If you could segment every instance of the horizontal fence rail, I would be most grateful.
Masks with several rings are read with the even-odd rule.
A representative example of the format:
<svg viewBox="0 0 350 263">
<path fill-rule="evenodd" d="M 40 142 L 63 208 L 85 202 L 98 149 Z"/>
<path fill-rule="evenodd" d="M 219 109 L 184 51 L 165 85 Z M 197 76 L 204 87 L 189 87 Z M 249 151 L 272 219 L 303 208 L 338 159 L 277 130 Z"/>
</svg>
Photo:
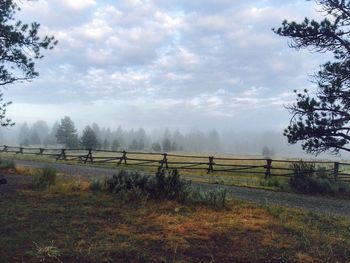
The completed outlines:
<svg viewBox="0 0 350 263">
<path fill-rule="evenodd" d="M 70 161 L 87 164 L 111 164 L 117 166 L 136 166 L 160 169 L 194 170 L 203 171 L 209 174 L 218 173 L 224 173 L 240 175 L 260 175 L 266 179 L 272 177 L 292 177 L 294 173 L 293 165 L 301 160 L 278 160 L 258 158 L 254 159 L 244 158 L 229 158 L 209 156 L 187 155 L 150 152 L 136 152 L 84 149 L 39 148 L 17 147 L 4 145 L 0 151 L 2 153 L 11 153 L 16 154 L 44 156 L 55 158 L 56 161 Z M 308 160 L 303 162 L 314 165 L 318 167 L 322 167 L 323 171 L 336 180 L 346 181 L 350 182 L 350 163 L 325 161 L 310 161 Z M 304 171 L 304 173 L 309 173 L 314 171 Z"/>
</svg>

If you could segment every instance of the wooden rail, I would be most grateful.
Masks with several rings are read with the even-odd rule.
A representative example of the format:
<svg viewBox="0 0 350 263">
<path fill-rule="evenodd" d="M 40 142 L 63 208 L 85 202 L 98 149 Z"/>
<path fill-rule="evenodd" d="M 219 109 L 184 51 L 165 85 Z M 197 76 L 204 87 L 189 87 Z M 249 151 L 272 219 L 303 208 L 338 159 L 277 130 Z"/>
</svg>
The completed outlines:
<svg viewBox="0 0 350 263">
<path fill-rule="evenodd" d="M 294 173 L 293 164 L 301 160 L 277 160 L 258 158 L 254 159 L 244 158 L 226 158 L 210 156 L 185 155 L 151 152 L 138 152 L 116 151 L 88 149 L 74 149 L 18 147 L 3 145 L 0 152 L 27 155 L 47 156 L 53 158 L 57 161 L 70 161 L 87 164 L 87 163 L 96 164 L 104 163 L 119 166 L 137 166 L 161 169 L 196 170 L 201 170 L 209 174 L 218 173 L 224 173 L 242 175 L 260 175 L 266 179 L 272 177 L 292 177 Z M 345 163 L 326 161 L 305 161 L 303 162 L 324 167 L 326 172 L 335 180 L 350 181 L 350 167 L 350 163 Z M 305 171 L 306 174 L 311 171 Z"/>
</svg>

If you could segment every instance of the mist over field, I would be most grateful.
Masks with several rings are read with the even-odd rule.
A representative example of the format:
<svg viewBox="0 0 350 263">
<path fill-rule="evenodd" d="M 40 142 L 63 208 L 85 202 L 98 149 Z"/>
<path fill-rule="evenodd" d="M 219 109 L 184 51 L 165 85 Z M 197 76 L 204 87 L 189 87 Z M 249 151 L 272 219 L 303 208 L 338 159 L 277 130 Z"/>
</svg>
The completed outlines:
<svg viewBox="0 0 350 263">
<path fill-rule="evenodd" d="M 313 92 L 316 86 L 310 82 L 310 76 L 315 73 L 319 65 L 330 57 L 326 54 L 311 53 L 306 50 L 293 51 L 288 46 L 288 41 L 273 33 L 271 29 L 279 26 L 284 19 L 300 20 L 306 17 L 321 18 L 313 1 L 261 1 L 257 0 L 241 1 L 128 1 L 55 1 L 22 1 L 18 18 L 25 22 L 35 19 L 42 24 L 42 34 L 53 35 L 59 42 L 51 52 L 44 52 L 45 58 L 35 64 L 40 75 L 35 81 L 14 83 L 5 90 L 5 99 L 14 103 L 8 107 L 7 116 L 17 123 L 15 127 L 0 129 L 2 144 L 22 145 L 26 138 L 20 131 L 24 123 L 28 123 L 28 134 L 36 121 L 42 120 L 48 123 L 50 134 L 54 123 L 64 116 L 70 116 L 75 123 L 80 135 L 86 126 L 96 122 L 102 132 L 98 136 L 102 144 L 106 139 L 109 146 L 119 137 L 121 148 L 129 149 L 134 140 L 143 140 L 141 149 L 151 149 L 152 143 L 160 143 L 166 138 L 177 144 L 176 150 L 260 155 L 265 145 L 277 156 L 312 157 L 304 153 L 299 145 L 290 146 L 282 135 L 290 120 L 291 115 L 285 107 L 295 102 L 296 97 L 292 90 L 302 90 L 306 88 Z M 215 142 L 209 139 L 210 134 L 215 137 Z M 45 136 L 39 140 L 45 144 Z M 53 133 L 50 144 L 54 144 Z M 119 125 L 123 132 L 118 131 Z"/>
<path fill-rule="evenodd" d="M 287 143 L 287 139 L 283 135 L 283 131 L 261 131 L 257 130 L 241 131 L 230 130 L 224 131 L 219 131 L 214 129 L 207 131 L 203 131 L 196 129 L 183 131 L 179 129 L 161 129 L 125 128 L 120 126 L 115 129 L 106 127 L 102 127 L 94 122 L 91 126 L 97 136 L 99 143 L 98 148 L 102 149 L 111 150 L 114 141 L 118 141 L 118 147 L 113 150 L 170 151 L 176 151 L 206 153 L 211 153 L 216 154 L 225 153 L 237 155 L 250 155 L 263 156 L 263 147 L 268 147 L 271 152 L 272 157 L 302 157 L 315 158 L 314 156 L 305 154 L 299 145 L 291 145 Z M 58 121 L 52 125 L 48 125 L 45 121 L 38 121 L 32 124 L 24 123 L 19 123 L 15 126 L 10 128 L 2 128 L 0 134 L 0 144 L 4 144 L 14 146 L 60 146 L 57 142 L 56 133 L 57 131 Z M 167 138 L 170 142 L 170 148 L 164 149 L 163 144 Z M 77 131 L 80 138 L 84 127 L 78 127 Z M 322 155 L 321 158 L 333 158 L 329 155 Z M 159 143 L 160 148 L 154 148 L 154 143 Z"/>
<path fill-rule="evenodd" d="M 53 35 L 60 42 L 53 50 L 44 54 L 45 58 L 35 64 L 40 76 L 31 82 L 16 83 L 5 90 L 5 99 L 13 101 L 6 114 L 18 124 L 14 128 L 2 129 L 4 143 L 18 143 L 17 139 L 22 123 L 32 124 L 41 119 L 52 125 L 65 115 L 70 116 L 81 132 L 85 126 L 95 122 L 100 126 L 117 130 L 119 125 L 126 130 L 144 128 L 150 142 L 158 140 L 167 128 L 174 133 L 178 129 L 183 135 L 196 134 L 195 138 L 206 136 L 214 129 L 220 134 L 220 147 L 216 151 L 243 154 L 260 154 L 263 145 L 270 145 L 278 155 L 297 155 L 301 152 L 298 147 L 287 147 L 286 139 L 282 138 L 282 132 L 289 122 L 290 115 L 284 107 L 295 100 L 293 89 L 312 88 L 308 77 L 324 58 L 306 51 L 294 52 L 289 49 L 286 41 L 272 32 L 271 28 L 279 25 L 283 19 L 299 19 L 306 15 L 313 17 L 319 16 L 314 9 L 314 3 L 303 1 L 242 1 L 130 1 L 55 1 L 40 0 L 31 2 L 24 1 L 20 3 L 22 10 L 17 15 L 25 22 L 34 18 L 42 24 L 43 34 Z M 206 151 L 210 146 L 189 145 L 188 150 Z"/>
</svg>

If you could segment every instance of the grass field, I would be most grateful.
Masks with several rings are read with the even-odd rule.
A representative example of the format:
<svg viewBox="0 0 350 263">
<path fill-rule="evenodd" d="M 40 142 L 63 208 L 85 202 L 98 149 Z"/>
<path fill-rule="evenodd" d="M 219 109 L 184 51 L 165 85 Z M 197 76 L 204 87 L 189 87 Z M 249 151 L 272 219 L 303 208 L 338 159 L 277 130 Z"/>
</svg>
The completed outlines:
<svg viewBox="0 0 350 263">
<path fill-rule="evenodd" d="M 276 206 L 260 206 L 245 202 L 234 200 L 229 201 L 227 209 L 217 210 L 203 206 L 185 205 L 170 201 L 134 200 L 127 200 L 102 192 L 92 192 L 89 188 L 89 182 L 78 181 L 63 175 L 59 175 L 57 184 L 48 190 L 40 191 L 30 186 L 0 200 L 0 257 L 2 262 L 177 262 L 350 262 L 350 221 L 344 218 L 323 216 L 299 210 L 288 209 Z M 19 172 L 30 177 L 37 172 L 32 169 L 20 168 L 14 174 Z"/>
</svg>

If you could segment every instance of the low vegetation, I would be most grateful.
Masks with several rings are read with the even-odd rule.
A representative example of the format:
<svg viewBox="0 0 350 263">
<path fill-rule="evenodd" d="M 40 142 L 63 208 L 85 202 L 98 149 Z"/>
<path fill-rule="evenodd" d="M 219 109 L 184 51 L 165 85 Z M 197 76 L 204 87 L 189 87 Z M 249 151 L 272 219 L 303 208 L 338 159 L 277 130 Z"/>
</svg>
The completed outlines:
<svg viewBox="0 0 350 263">
<path fill-rule="evenodd" d="M 19 189 L 16 194 L 12 194 L 1 200 L 0 212 L 0 258 L 5 262 L 231 262 L 348 262 L 350 258 L 350 221 L 344 218 L 319 215 L 300 210 L 287 209 L 277 206 L 260 206 L 250 203 L 226 198 L 225 209 L 214 209 L 205 201 L 201 203 L 182 202 L 177 198 L 182 190 L 174 191 L 189 183 L 177 184 L 168 194 L 160 190 L 156 183 L 163 183 L 163 190 L 173 186 L 172 181 L 181 182 L 181 178 L 174 172 L 169 174 L 160 172 L 157 179 L 134 174 L 129 179 L 121 178 L 121 174 L 117 174 L 112 180 L 94 180 L 90 182 L 81 179 L 77 180 L 58 174 L 54 184 L 45 189 L 33 188 Z M 217 199 L 218 194 L 191 189 L 192 197 L 197 200 Z M 154 195 L 143 193 L 152 181 Z M 29 170 L 29 176 L 35 177 L 38 171 Z M 140 193 L 139 198 L 134 198 L 136 192 Z M 124 172 L 124 176 L 130 175 Z"/>
<path fill-rule="evenodd" d="M 15 168 L 15 164 L 13 160 L 1 159 L 0 160 L 0 169 L 13 169 Z"/>
<path fill-rule="evenodd" d="M 15 164 L 13 160 L 5 160 L 0 158 L 0 170 L 11 170 L 15 169 Z M 7 183 L 6 177 L 5 179 L 4 176 L 1 172 L 0 175 L 0 185 L 5 184 Z"/>
<path fill-rule="evenodd" d="M 260 186 L 264 187 L 267 189 L 272 189 L 279 190 L 290 191 L 289 183 L 287 180 L 275 177 L 271 177 L 269 178 L 260 180 Z"/>
<path fill-rule="evenodd" d="M 190 181 L 185 180 L 181 178 L 177 170 L 169 171 L 159 170 L 154 177 L 136 172 L 131 172 L 121 171 L 110 179 L 106 179 L 102 181 L 94 179 L 91 183 L 91 189 L 96 191 L 106 190 L 110 193 L 112 193 L 123 199 L 142 199 L 169 200 L 179 202 L 185 204 L 198 204 L 207 205 L 217 209 L 225 208 L 227 201 L 227 194 L 226 190 L 222 189 L 208 191 L 204 191 L 199 187 L 192 186 Z"/>
<path fill-rule="evenodd" d="M 299 162 L 293 163 L 292 167 L 294 171 L 293 176 L 290 181 L 290 185 L 293 190 L 297 192 L 306 193 L 331 194 L 341 194 L 350 195 L 350 189 L 349 184 L 341 181 L 336 181 L 329 175 L 327 171 L 324 167 L 320 167 L 316 168 L 315 164 L 307 163 L 301 161 Z"/>
<path fill-rule="evenodd" d="M 39 188 L 41 189 L 45 189 L 55 184 L 57 176 L 57 171 L 54 167 L 50 166 L 46 166 L 35 174 L 34 177 L 34 185 Z"/>
<path fill-rule="evenodd" d="M 287 163 L 279 164 L 276 168 L 286 169 L 285 168 L 291 169 L 292 174 L 292 178 L 284 176 L 272 176 L 265 179 L 262 175 L 251 175 L 243 173 L 219 173 L 207 174 L 207 170 L 199 171 L 191 171 L 182 170 L 181 173 L 184 178 L 195 182 L 204 183 L 218 184 L 230 186 L 238 186 L 258 188 L 262 189 L 289 192 L 293 192 L 311 194 L 320 194 L 339 195 L 343 197 L 350 196 L 350 182 L 339 181 L 335 181 L 332 172 L 332 167 L 326 166 L 321 167 L 308 162 L 298 161 L 291 164 L 289 167 Z M 51 158 L 41 156 L 23 155 L 14 155 L 3 153 L 1 155 L 3 158 L 0 166 L 10 167 L 14 165 L 13 159 L 6 158 L 12 158 L 35 161 L 48 162 L 56 162 Z M 130 172 L 139 174 L 145 171 L 148 173 L 153 173 L 155 168 L 152 169 L 136 167 L 137 166 L 121 166 L 120 169 L 126 169 Z M 85 165 L 115 169 L 115 164 L 87 164 L 83 164 Z M 75 161 L 60 161 L 65 164 L 76 164 Z M 101 182 L 95 181 L 93 187 L 101 187 Z M 350 172 L 342 167 L 342 172 Z M 142 158 L 147 158 L 146 153 Z M 262 164 L 257 162 L 256 165 Z M 239 164 L 237 161 L 235 164 Z"/>
</svg>

